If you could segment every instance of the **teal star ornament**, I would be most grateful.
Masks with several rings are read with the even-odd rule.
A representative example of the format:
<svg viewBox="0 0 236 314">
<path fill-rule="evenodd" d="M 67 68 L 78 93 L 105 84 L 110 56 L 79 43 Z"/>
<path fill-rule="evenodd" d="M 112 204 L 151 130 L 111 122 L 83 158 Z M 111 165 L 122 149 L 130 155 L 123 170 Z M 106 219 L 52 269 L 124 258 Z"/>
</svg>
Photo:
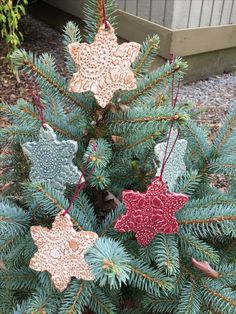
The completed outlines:
<svg viewBox="0 0 236 314">
<path fill-rule="evenodd" d="M 80 182 L 83 183 L 84 179 L 81 173 L 78 169 L 73 163 L 72 160 L 74 156 L 78 149 L 77 142 L 71 140 L 63 141 L 58 141 L 56 135 L 53 130 L 49 125 L 45 124 L 45 127 L 41 127 L 38 142 L 27 142 L 22 145 L 23 150 L 25 154 L 29 159 L 31 161 L 32 165 L 29 177 L 31 181 L 36 182 L 43 183 L 47 183 L 57 190 L 63 192 L 65 188 L 65 183 L 75 183 L 81 178 Z"/>
<path fill-rule="evenodd" d="M 179 139 L 181 140 L 177 140 L 173 150 L 165 166 L 163 174 L 163 181 L 167 184 L 170 191 L 173 191 L 175 185 L 178 178 L 179 177 L 184 175 L 186 171 L 186 167 L 184 162 L 184 158 L 187 147 L 187 141 L 183 139 Z M 160 163 L 157 171 L 156 176 L 160 176 L 161 169 L 165 153 L 167 142 L 163 142 L 156 145 L 154 149 L 156 156 Z M 178 134 L 176 130 L 172 130 L 167 151 L 167 157 L 176 139 L 177 134 Z"/>
</svg>

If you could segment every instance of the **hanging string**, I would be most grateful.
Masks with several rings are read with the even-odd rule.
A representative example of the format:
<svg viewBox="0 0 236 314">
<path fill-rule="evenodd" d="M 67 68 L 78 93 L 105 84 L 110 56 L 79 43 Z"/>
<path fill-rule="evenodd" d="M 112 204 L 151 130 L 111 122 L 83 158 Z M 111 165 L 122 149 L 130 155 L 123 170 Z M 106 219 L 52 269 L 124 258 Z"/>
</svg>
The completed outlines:
<svg viewBox="0 0 236 314">
<path fill-rule="evenodd" d="M 44 129 L 46 128 L 45 123 L 44 112 L 43 112 L 45 108 L 44 108 L 43 104 L 42 104 L 40 99 L 39 92 L 36 82 L 34 82 L 35 87 L 35 91 L 32 97 L 32 101 L 34 105 L 35 106 L 37 111 L 38 111 L 40 120 L 41 120 L 41 125 Z"/>
<path fill-rule="evenodd" d="M 172 122 L 170 127 L 168 135 L 165 149 L 164 156 L 161 169 L 160 173 L 160 177 L 162 180 L 164 170 L 166 163 L 166 157 L 168 149 L 170 138 L 171 133 L 173 125 L 173 122 Z"/>
<path fill-rule="evenodd" d="M 103 16 L 103 22 L 105 26 L 105 30 L 106 29 L 109 27 L 108 24 L 107 20 L 106 11 L 105 0 L 102 0 L 102 4 Z"/>
<path fill-rule="evenodd" d="M 173 128 L 173 122 L 172 120 L 168 134 L 166 145 L 165 149 L 164 156 L 160 173 L 160 179 L 162 180 L 163 175 L 165 167 L 173 151 L 178 139 L 180 131 L 177 129 L 177 133 L 176 137 L 168 154 L 167 156 L 171 135 Z M 178 80 L 178 83 L 176 95 L 174 97 L 174 73 L 172 79 L 171 94 L 171 100 L 172 108 L 174 109 L 176 105 L 178 98 L 180 90 L 180 80 Z M 174 61 L 174 57 L 173 54 L 171 54 L 169 60 L 169 61 L 171 65 Z"/>
<path fill-rule="evenodd" d="M 179 135 L 179 130 L 177 130 L 177 134 L 175 139 L 169 152 L 167 156 L 168 145 L 169 146 L 170 135 L 168 135 L 168 136 L 165 152 L 163 161 L 161 170 L 160 175 L 161 179 L 162 178 L 165 167 L 165 166 L 167 163 L 173 151 L 178 139 Z M 173 127 L 174 126 L 171 126 L 170 131 L 172 131 Z"/>
<path fill-rule="evenodd" d="M 75 191 L 68 206 L 64 211 L 63 215 L 65 216 L 69 211 L 75 200 L 80 192 L 81 191 L 82 191 L 88 181 L 95 169 L 95 167 L 92 168 L 89 173 L 85 179 L 85 180 L 82 184 L 81 182 L 82 178 L 83 178 L 86 171 L 89 163 L 91 159 L 92 154 L 96 151 L 97 147 L 97 146 L 95 143 L 92 147 L 92 150 L 88 157 L 86 161 L 86 163 L 82 170 L 81 176 L 80 176 L 79 180 L 76 185 Z"/>
</svg>

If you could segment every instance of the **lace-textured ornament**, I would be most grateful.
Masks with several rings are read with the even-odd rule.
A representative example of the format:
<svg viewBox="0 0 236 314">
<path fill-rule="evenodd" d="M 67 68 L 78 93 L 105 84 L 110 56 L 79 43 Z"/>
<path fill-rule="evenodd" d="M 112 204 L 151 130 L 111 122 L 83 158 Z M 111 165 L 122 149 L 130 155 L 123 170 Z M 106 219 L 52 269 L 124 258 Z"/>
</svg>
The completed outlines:
<svg viewBox="0 0 236 314">
<path fill-rule="evenodd" d="M 175 185 L 178 178 L 179 177 L 183 175 L 186 171 L 186 167 L 184 163 L 184 157 L 187 147 L 187 141 L 183 139 L 179 140 L 177 140 L 172 152 L 165 166 L 163 174 L 163 181 L 167 184 L 170 191 L 173 191 Z M 160 161 L 160 165 L 158 169 L 157 170 L 156 176 L 160 175 L 162 165 L 165 153 L 166 146 L 167 142 L 162 142 L 164 143 L 160 143 L 155 146 L 155 154 L 159 161 Z M 171 134 L 167 151 L 167 157 L 175 141 L 177 135 L 177 131 L 172 131 Z"/>
<path fill-rule="evenodd" d="M 92 44 L 82 43 L 77 42 L 68 45 L 69 52 L 71 55 L 77 67 L 77 71 L 73 76 L 69 84 L 69 91 L 79 93 L 88 91 L 92 91 L 99 105 L 104 108 L 108 104 L 112 97 L 114 92 L 119 89 L 124 90 L 131 90 L 136 88 L 136 80 L 134 74 L 130 68 L 131 63 L 135 61 L 140 49 L 140 44 L 132 42 L 118 45 L 116 36 L 114 30 L 108 22 L 108 28 L 107 30 L 103 24 L 99 29 L 94 41 Z"/>
<path fill-rule="evenodd" d="M 120 232 L 135 231 L 137 242 L 142 246 L 148 245 L 158 232 L 166 234 L 177 233 L 178 229 L 178 225 L 174 213 L 183 207 L 184 204 L 188 201 L 188 197 L 186 195 L 178 193 L 172 193 L 168 192 L 165 183 L 157 176 L 148 187 L 145 193 L 136 192 L 132 190 L 123 191 L 123 200 L 128 210 L 118 219 L 115 225 L 115 229 Z"/>
<path fill-rule="evenodd" d="M 72 277 L 73 276 L 79 279 L 90 281 L 95 279 L 90 270 L 88 265 L 85 261 L 84 256 L 88 248 L 94 244 L 98 238 L 98 236 L 95 232 L 85 231 L 76 232 L 74 228 L 69 215 L 63 215 L 63 210 L 55 216 L 55 220 L 52 225 L 52 229 L 45 228 L 47 227 L 35 226 L 31 227 L 30 232 L 38 250 L 31 259 L 30 262 L 29 267 L 37 271 L 48 271 L 51 275 L 52 280 L 54 283 L 55 287 L 61 291 L 65 290 Z"/>
<path fill-rule="evenodd" d="M 58 141 L 55 134 L 52 129 L 49 125 L 45 124 L 45 130 L 42 126 L 40 130 L 39 141 L 37 142 L 27 142 L 22 145 L 24 152 L 27 156 L 32 162 L 32 166 L 30 174 L 30 180 L 34 182 L 48 183 L 54 188 L 62 192 L 65 188 L 65 183 L 75 183 L 80 179 L 81 173 L 78 169 L 72 162 L 72 160 L 77 150 L 77 143 L 71 140 L 63 141 Z M 81 178 L 81 183 L 84 182 L 84 178 Z"/>
</svg>

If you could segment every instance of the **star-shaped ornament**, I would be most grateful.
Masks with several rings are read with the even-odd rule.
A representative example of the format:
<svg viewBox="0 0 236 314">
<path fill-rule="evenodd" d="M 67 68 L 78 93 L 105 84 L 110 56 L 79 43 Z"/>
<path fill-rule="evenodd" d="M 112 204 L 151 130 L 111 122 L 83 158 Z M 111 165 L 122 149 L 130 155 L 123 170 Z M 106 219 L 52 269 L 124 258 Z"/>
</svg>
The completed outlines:
<svg viewBox="0 0 236 314">
<path fill-rule="evenodd" d="M 115 225 L 116 230 L 123 233 L 126 232 L 131 231 L 135 232 L 138 243 L 142 246 L 148 245 L 157 233 L 161 233 L 168 234 L 177 233 L 178 229 L 178 225 L 174 213 L 181 209 L 188 199 L 186 195 L 178 193 L 169 193 L 165 184 L 159 177 L 156 177 L 148 187 L 145 193 L 136 192 L 132 190 L 127 190 L 122 193 L 123 199 L 127 210 L 117 221 Z"/>
<path fill-rule="evenodd" d="M 88 91 L 92 91 L 99 105 L 104 108 L 110 101 L 115 91 L 119 89 L 124 90 L 131 90 L 136 88 L 136 80 L 134 74 L 130 68 L 132 62 L 134 62 L 139 53 L 141 47 L 140 44 L 134 42 L 126 43 L 119 45 L 114 30 L 108 22 L 108 28 L 107 30 L 103 24 L 99 29 L 94 41 L 92 44 L 82 43 L 77 42 L 68 45 L 69 52 L 71 55 L 77 67 L 77 71 L 73 76 L 69 84 L 69 91 L 79 93 Z"/>
<path fill-rule="evenodd" d="M 51 275 L 52 280 L 54 283 L 55 287 L 61 291 L 65 290 L 72 277 L 73 276 L 79 279 L 89 281 L 95 279 L 90 270 L 89 266 L 86 262 L 84 257 L 88 248 L 95 244 L 98 238 L 96 233 L 88 231 L 84 231 L 76 232 L 69 215 L 64 215 L 62 210 L 55 218 L 51 229 L 45 228 L 47 227 L 35 226 L 31 227 L 30 232 L 38 250 L 31 259 L 30 262 L 29 267 L 37 271 L 48 271 Z"/>
<path fill-rule="evenodd" d="M 184 175 L 186 171 L 186 167 L 184 162 L 184 158 L 187 147 L 187 141 L 183 139 L 179 139 L 181 140 L 177 140 L 172 152 L 165 166 L 163 174 L 163 181 L 167 184 L 170 191 L 173 191 L 175 185 L 178 178 L 179 177 Z M 160 161 L 160 165 L 158 169 L 157 170 L 156 176 L 160 175 L 162 165 L 164 158 L 167 142 L 163 142 L 158 144 L 155 146 L 155 154 L 159 161 Z M 177 131 L 172 131 L 170 137 L 169 143 L 167 151 L 167 157 L 176 139 L 177 135 Z"/>
<path fill-rule="evenodd" d="M 39 140 L 38 142 L 27 142 L 22 145 L 23 150 L 27 157 L 31 160 L 32 164 L 30 175 L 30 180 L 34 182 L 48 183 L 54 188 L 62 192 L 65 188 L 65 183 L 76 183 L 80 178 L 82 174 L 78 169 L 73 163 L 72 160 L 78 148 L 77 146 L 77 142 L 71 140 L 63 141 L 58 141 L 55 134 L 52 129 L 49 125 L 45 124 L 45 128 L 41 127 L 40 131 Z M 83 176 L 80 180 L 82 184 L 84 181 Z"/>
</svg>

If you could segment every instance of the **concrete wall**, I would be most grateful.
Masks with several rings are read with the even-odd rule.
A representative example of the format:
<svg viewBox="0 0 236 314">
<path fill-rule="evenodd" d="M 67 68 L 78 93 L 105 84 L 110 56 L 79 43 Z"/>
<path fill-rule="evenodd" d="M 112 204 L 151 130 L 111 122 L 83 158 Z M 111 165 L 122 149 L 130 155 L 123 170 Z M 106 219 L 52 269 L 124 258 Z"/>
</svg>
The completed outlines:
<svg viewBox="0 0 236 314">
<path fill-rule="evenodd" d="M 236 0 L 117 0 L 119 9 L 151 21 L 169 28 L 176 29 L 196 27 L 216 25 L 232 24 L 236 24 Z"/>
</svg>

